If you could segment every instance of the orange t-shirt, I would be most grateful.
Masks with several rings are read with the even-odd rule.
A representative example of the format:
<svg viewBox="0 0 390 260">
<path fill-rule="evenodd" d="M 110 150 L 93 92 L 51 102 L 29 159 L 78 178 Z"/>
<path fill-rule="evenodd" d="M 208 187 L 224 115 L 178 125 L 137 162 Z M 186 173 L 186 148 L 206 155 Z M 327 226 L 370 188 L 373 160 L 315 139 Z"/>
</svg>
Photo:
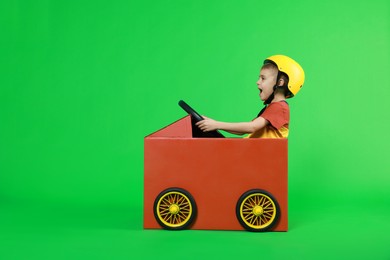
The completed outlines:
<svg viewBox="0 0 390 260">
<path fill-rule="evenodd" d="M 288 138 L 289 128 L 290 112 L 288 103 L 285 101 L 281 101 L 279 102 L 275 102 L 268 105 L 258 116 L 261 116 L 269 122 L 266 126 L 259 130 L 249 135 L 248 138 Z"/>
</svg>

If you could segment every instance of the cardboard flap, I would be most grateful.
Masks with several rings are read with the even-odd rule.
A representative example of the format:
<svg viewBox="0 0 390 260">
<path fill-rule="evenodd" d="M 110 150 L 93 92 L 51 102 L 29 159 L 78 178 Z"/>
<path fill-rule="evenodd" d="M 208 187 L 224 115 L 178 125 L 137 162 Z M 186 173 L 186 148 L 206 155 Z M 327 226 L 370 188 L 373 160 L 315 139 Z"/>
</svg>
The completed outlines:
<svg viewBox="0 0 390 260">
<path fill-rule="evenodd" d="M 147 136 L 146 138 L 166 137 L 173 138 L 192 138 L 192 133 L 191 120 L 190 116 L 187 116 L 183 118 Z"/>
</svg>

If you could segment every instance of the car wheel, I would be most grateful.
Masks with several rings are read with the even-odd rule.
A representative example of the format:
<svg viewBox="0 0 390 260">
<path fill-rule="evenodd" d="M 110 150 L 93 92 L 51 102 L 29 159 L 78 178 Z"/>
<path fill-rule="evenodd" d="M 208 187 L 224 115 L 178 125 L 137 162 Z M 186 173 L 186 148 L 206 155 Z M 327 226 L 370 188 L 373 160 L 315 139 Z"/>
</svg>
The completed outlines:
<svg viewBox="0 0 390 260">
<path fill-rule="evenodd" d="M 254 189 L 246 192 L 240 197 L 237 203 L 236 208 L 236 215 L 240 223 L 246 230 L 251 231 L 266 231 L 270 229 L 275 225 L 278 220 L 280 215 L 280 211 L 279 206 L 275 198 L 269 193 L 263 190 L 258 189 Z"/>
<path fill-rule="evenodd" d="M 187 229 L 193 222 L 197 212 L 195 201 L 189 192 L 183 189 L 179 188 L 170 188 L 161 192 L 156 198 L 154 204 L 154 215 L 157 221 L 164 229 L 173 230 L 180 230 Z"/>
</svg>

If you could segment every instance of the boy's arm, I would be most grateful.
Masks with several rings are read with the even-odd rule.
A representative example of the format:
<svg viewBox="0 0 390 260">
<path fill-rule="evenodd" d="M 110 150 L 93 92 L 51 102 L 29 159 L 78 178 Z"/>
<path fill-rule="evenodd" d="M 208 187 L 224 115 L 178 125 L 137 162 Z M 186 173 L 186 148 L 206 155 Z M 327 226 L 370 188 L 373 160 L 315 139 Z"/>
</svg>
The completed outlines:
<svg viewBox="0 0 390 260">
<path fill-rule="evenodd" d="M 204 120 L 200 121 L 196 124 L 202 131 L 206 132 L 216 130 L 222 130 L 235 134 L 243 134 L 252 133 L 259 130 L 264 127 L 269 123 L 267 120 L 262 117 L 259 117 L 254 120 L 250 122 L 247 122 L 233 123 L 217 121 L 209 118 L 205 118 Z"/>
</svg>

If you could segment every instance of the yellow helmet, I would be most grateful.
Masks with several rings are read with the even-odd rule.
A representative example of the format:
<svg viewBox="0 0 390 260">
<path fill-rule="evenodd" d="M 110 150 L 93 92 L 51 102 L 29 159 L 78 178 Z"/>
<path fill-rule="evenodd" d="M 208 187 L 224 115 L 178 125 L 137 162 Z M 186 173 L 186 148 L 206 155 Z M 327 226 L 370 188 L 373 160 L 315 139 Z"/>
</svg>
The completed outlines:
<svg viewBox="0 0 390 260">
<path fill-rule="evenodd" d="M 288 89 L 293 94 L 287 97 L 289 98 L 294 96 L 298 93 L 302 86 L 304 82 L 305 76 L 304 71 L 300 65 L 294 60 L 287 56 L 283 55 L 275 55 L 267 58 L 264 62 L 264 64 L 269 63 L 269 62 L 273 63 L 277 66 L 279 71 L 285 73 L 288 77 L 289 78 L 288 85 Z"/>
</svg>

